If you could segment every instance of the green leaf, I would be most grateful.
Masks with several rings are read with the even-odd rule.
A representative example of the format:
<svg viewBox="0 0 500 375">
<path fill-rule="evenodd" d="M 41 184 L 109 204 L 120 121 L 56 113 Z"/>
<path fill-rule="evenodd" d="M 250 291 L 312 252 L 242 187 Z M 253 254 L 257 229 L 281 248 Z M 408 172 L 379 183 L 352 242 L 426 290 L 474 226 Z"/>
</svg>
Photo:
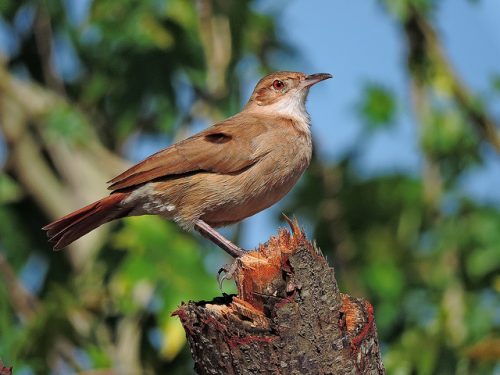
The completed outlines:
<svg viewBox="0 0 500 375">
<path fill-rule="evenodd" d="M 467 260 L 467 271 L 470 276 L 476 279 L 479 279 L 499 269 L 500 269 L 500 252 L 497 243 L 491 247 L 487 248 L 477 249 L 471 253 Z"/>
<path fill-rule="evenodd" d="M 404 277 L 399 267 L 388 259 L 387 262 L 374 263 L 367 267 L 365 275 L 367 282 L 376 294 L 386 299 L 395 299 L 399 297 L 404 289 Z"/>
<path fill-rule="evenodd" d="M 396 103 L 392 92 L 388 89 L 378 85 L 372 84 L 368 84 L 363 91 L 363 97 L 359 107 L 359 111 L 363 120 L 365 121 L 367 128 L 371 130 L 384 127 L 393 124 L 393 122 L 396 110 Z"/>
<path fill-rule="evenodd" d="M 7 175 L 0 173 L 0 204 L 4 204 L 17 201 L 21 199 L 24 194 L 23 190 L 19 184 Z"/>
<path fill-rule="evenodd" d="M 500 93 L 500 74 L 494 74 L 492 78 L 491 79 L 491 85 L 493 89 L 494 90 L 499 93 Z"/>
<path fill-rule="evenodd" d="M 62 139 L 73 144 L 84 143 L 88 138 L 88 133 L 89 125 L 83 115 L 76 109 L 68 105 L 61 104 L 52 108 L 44 118 L 44 121 L 48 131 L 48 135 L 53 142 L 58 142 Z"/>
</svg>

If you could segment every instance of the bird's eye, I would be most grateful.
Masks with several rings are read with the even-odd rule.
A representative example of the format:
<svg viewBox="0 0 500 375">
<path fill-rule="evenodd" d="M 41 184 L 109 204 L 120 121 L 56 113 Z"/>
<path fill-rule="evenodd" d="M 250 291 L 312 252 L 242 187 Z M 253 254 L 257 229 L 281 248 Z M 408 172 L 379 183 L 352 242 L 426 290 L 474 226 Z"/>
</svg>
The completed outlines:
<svg viewBox="0 0 500 375">
<path fill-rule="evenodd" d="M 273 83 L 273 88 L 277 90 L 281 90 L 283 89 L 285 85 L 284 84 L 281 80 L 275 80 Z"/>
</svg>

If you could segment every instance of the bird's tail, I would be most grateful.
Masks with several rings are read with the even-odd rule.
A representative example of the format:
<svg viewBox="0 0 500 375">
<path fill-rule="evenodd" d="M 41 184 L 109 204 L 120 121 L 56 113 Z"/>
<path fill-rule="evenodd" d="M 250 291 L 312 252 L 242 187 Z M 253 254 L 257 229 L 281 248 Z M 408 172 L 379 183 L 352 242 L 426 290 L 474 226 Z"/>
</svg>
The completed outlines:
<svg viewBox="0 0 500 375">
<path fill-rule="evenodd" d="M 54 250 L 58 250 L 62 249 L 70 244 L 74 241 L 103 224 L 118 218 L 126 216 L 130 210 L 121 207 L 120 202 L 130 194 L 125 192 L 117 192 L 65 216 L 41 228 L 46 231 L 50 242 L 54 243 Z"/>
</svg>

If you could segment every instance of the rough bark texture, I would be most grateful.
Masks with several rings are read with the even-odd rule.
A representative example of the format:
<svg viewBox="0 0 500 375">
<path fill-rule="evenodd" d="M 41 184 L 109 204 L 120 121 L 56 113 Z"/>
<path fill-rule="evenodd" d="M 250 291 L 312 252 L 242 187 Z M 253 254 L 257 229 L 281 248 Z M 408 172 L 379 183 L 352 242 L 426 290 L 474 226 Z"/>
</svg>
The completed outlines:
<svg viewBox="0 0 500 375">
<path fill-rule="evenodd" d="M 6 367 L 4 366 L 2 361 L 0 359 L 0 375 L 12 375 L 12 367 Z"/>
<path fill-rule="evenodd" d="M 256 251 L 251 252 L 240 258 L 234 277 L 238 288 L 238 295 L 221 297 L 209 302 L 190 302 L 181 306 L 174 314 L 180 318 L 185 329 L 198 374 L 385 374 L 381 360 L 372 306 L 368 302 L 339 293 L 333 269 L 329 267 L 323 255 L 306 238 L 295 221 L 292 226 L 292 234 L 282 229 L 277 237 L 273 237 Z"/>
</svg>

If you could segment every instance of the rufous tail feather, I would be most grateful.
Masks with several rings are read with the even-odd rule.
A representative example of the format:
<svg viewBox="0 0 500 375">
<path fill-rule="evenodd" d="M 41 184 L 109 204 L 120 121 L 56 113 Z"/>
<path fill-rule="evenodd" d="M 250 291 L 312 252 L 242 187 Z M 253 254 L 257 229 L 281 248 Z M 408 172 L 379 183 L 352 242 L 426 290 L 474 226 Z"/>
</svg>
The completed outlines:
<svg viewBox="0 0 500 375">
<path fill-rule="evenodd" d="M 126 216 L 130 211 L 120 206 L 120 202 L 127 197 L 129 193 L 125 192 L 117 192 L 86 206 L 59 219 L 41 228 L 46 231 L 50 242 L 54 243 L 54 250 L 61 250 L 76 240 L 103 224 L 118 218 Z"/>
</svg>

